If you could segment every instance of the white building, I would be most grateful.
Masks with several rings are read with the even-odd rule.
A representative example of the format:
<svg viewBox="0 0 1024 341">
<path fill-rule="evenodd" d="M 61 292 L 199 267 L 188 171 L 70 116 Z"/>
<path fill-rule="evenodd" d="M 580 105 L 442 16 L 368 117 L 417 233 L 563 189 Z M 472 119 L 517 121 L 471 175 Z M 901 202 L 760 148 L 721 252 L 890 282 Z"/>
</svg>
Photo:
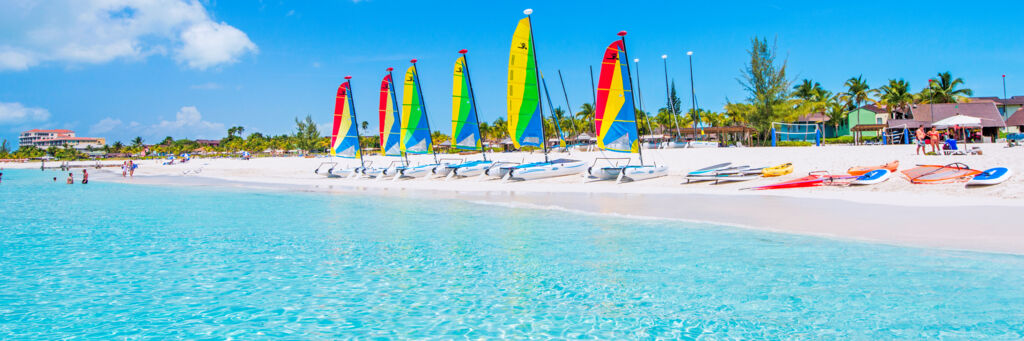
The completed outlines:
<svg viewBox="0 0 1024 341">
<path fill-rule="evenodd" d="M 41 149 L 46 149 L 52 146 L 62 148 L 65 146 L 81 150 L 88 149 L 89 147 L 98 148 L 102 148 L 105 144 L 105 138 L 87 137 L 76 137 L 74 131 L 63 129 L 54 129 L 48 130 L 35 129 L 22 132 L 19 136 L 19 147 L 24 146 L 34 146 Z"/>
</svg>

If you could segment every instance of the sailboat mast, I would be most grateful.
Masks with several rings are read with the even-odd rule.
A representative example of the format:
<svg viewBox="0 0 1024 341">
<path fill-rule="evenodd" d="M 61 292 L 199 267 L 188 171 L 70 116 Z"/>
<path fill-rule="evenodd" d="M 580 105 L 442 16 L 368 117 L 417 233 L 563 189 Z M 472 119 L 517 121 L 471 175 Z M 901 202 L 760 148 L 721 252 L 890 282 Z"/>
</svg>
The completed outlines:
<svg viewBox="0 0 1024 341">
<path fill-rule="evenodd" d="M 527 9 L 523 11 L 527 16 L 528 21 L 530 25 L 530 43 L 532 47 L 531 51 L 533 55 L 535 64 L 535 72 L 538 101 L 541 95 L 540 88 L 540 74 L 539 64 L 537 61 L 535 40 L 533 33 L 532 19 L 530 14 L 532 14 L 532 9 Z M 546 144 L 546 130 L 544 126 L 543 104 L 538 103 L 538 107 L 540 112 L 540 124 L 542 132 L 541 141 L 540 141 L 543 149 L 545 162 L 549 162 L 548 151 Z"/>
<path fill-rule="evenodd" d="M 577 134 L 575 124 L 575 120 L 571 111 L 572 111 L 569 101 L 564 83 L 564 80 L 559 69 L 558 72 L 566 103 L 569 117 L 571 125 L 570 127 L 572 132 L 572 134 L 576 135 L 576 139 L 578 140 L 579 135 Z"/>
<path fill-rule="evenodd" d="M 394 84 L 394 78 L 392 72 L 394 68 L 388 67 L 387 70 L 389 77 L 391 81 L 389 85 L 391 94 L 391 100 L 393 104 L 399 104 L 397 105 L 393 105 L 396 117 L 401 117 L 401 105 L 398 103 L 396 90 Z M 409 162 L 407 153 L 403 150 L 399 149 L 401 154 L 400 159 L 404 158 L 407 165 Z"/>
<path fill-rule="evenodd" d="M 357 152 L 360 158 L 361 167 L 365 169 L 365 164 L 362 151 L 361 142 L 361 137 L 359 132 L 359 128 L 354 103 L 353 93 L 350 79 L 353 77 L 349 76 L 345 76 L 346 82 L 348 85 L 348 93 L 347 95 L 349 103 L 351 113 L 352 117 L 352 124 L 355 128 L 357 137 L 356 144 L 357 148 Z"/>
<path fill-rule="evenodd" d="M 675 107 L 674 106 L 674 102 L 671 96 L 669 88 L 669 81 L 667 69 L 667 55 L 663 53 L 662 57 L 664 64 L 665 79 L 666 89 L 666 97 L 669 105 L 670 113 L 673 118 L 676 128 L 677 135 L 677 139 L 681 139 L 682 135 L 681 134 Z"/>
<path fill-rule="evenodd" d="M 480 128 L 480 122 L 479 117 L 476 106 L 475 93 L 474 95 L 471 79 L 469 73 L 468 59 L 467 55 L 468 49 L 463 49 L 458 52 L 463 56 L 464 67 L 464 71 L 463 73 L 466 78 L 472 103 L 472 109 L 475 117 L 477 128 L 477 132 L 481 135 L 477 137 L 481 144 L 481 151 L 484 162 L 487 160 L 486 153 L 486 149 L 483 145 L 482 140 L 482 132 Z"/>
<path fill-rule="evenodd" d="M 438 163 L 436 148 L 433 140 L 432 131 L 430 128 L 429 117 L 427 109 L 422 94 L 422 85 L 418 77 L 418 69 L 416 63 L 418 59 L 411 59 L 411 63 L 413 64 L 414 76 L 417 90 L 420 101 L 420 106 L 422 107 L 423 117 L 426 123 L 428 132 L 428 139 L 430 148 L 433 154 L 434 159 L 435 163 Z"/>
<path fill-rule="evenodd" d="M 626 59 L 625 64 L 627 68 L 627 75 L 629 82 L 630 87 L 630 91 L 632 92 L 634 88 L 632 82 L 631 72 L 629 66 L 629 61 L 628 54 L 624 37 L 628 33 L 625 31 L 620 31 L 618 34 L 622 42 L 623 49 L 623 53 Z M 640 139 L 639 126 L 635 124 L 633 125 L 638 127 L 636 127 L 637 139 L 639 142 L 638 149 L 638 153 L 641 165 L 644 165 L 643 159 L 642 148 L 643 141 Z M 631 93 L 631 102 L 634 108 L 634 120 L 637 119 L 635 107 L 635 96 Z"/>
</svg>

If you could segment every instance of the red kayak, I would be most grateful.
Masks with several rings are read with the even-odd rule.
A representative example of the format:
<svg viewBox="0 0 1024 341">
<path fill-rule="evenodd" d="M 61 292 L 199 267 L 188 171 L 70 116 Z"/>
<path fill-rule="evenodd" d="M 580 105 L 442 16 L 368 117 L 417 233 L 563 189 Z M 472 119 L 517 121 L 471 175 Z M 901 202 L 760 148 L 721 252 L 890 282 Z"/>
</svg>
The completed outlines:
<svg viewBox="0 0 1024 341">
<path fill-rule="evenodd" d="M 789 188 L 795 188 L 812 187 L 826 185 L 834 185 L 844 184 L 849 181 L 856 178 L 855 176 L 844 176 L 832 175 L 826 171 L 810 172 L 807 176 L 796 179 L 768 185 L 750 188 L 748 189 L 757 190 L 784 189 Z"/>
</svg>

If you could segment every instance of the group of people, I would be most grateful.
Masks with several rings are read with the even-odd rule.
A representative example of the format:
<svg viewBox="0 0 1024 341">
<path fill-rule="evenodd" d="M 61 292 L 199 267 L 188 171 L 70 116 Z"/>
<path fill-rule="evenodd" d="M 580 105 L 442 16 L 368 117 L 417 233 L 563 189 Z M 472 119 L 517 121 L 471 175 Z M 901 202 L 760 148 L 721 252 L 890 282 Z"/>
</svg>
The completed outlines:
<svg viewBox="0 0 1024 341">
<path fill-rule="evenodd" d="M 137 168 L 137 166 L 132 160 L 128 160 L 123 163 L 121 169 L 122 167 L 122 177 L 129 177 L 129 176 L 133 177 L 135 168 Z"/>
<path fill-rule="evenodd" d="M 927 146 L 931 146 L 931 152 L 938 154 L 942 153 L 943 148 L 942 144 L 946 141 L 947 138 L 958 139 L 956 131 L 949 129 L 943 130 L 933 127 L 926 130 L 922 125 L 915 131 L 916 139 L 916 154 L 927 153 L 926 148 Z M 965 132 L 965 139 L 970 139 L 970 134 Z M 975 134 L 977 139 L 980 140 L 980 131 Z"/>
<path fill-rule="evenodd" d="M 88 184 L 88 179 L 89 175 L 86 169 L 82 169 L 82 178 L 81 183 L 84 184 Z M 67 184 L 74 184 L 74 176 L 72 172 L 69 172 L 69 174 L 66 181 Z M 53 180 L 55 182 L 57 181 L 57 177 L 54 177 Z"/>
</svg>

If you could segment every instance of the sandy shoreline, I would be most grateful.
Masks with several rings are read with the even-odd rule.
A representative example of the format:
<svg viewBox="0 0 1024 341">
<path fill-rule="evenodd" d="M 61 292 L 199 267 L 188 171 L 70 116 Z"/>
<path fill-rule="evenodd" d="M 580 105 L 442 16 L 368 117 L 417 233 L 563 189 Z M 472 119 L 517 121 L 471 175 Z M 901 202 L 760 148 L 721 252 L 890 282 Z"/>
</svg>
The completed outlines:
<svg viewBox="0 0 1024 341">
<path fill-rule="evenodd" d="M 311 171 L 327 158 L 261 158 L 248 161 L 229 159 L 197 159 L 183 165 L 163 166 L 157 161 L 143 161 L 134 179 L 120 179 L 119 169 L 108 168 L 95 173 L 95 179 L 161 185 L 211 185 L 305 191 L 469 200 L 482 203 L 534 208 L 559 209 L 591 213 L 698 221 L 757 229 L 909 246 L 1020 254 L 1024 254 L 1024 230 L 1017 214 L 1024 206 L 1024 183 L 1018 177 L 998 186 L 966 189 L 963 184 L 913 185 L 900 177 L 872 187 L 836 187 L 765 191 L 742 191 L 738 189 L 799 177 L 812 170 L 828 170 L 838 173 L 853 165 L 868 165 L 900 160 L 903 169 L 916 164 L 940 164 L 964 162 L 975 168 L 1007 166 L 1013 169 L 1024 169 L 1024 148 L 1013 149 L 991 144 L 984 146 L 985 156 L 914 156 L 912 146 L 834 146 L 814 148 L 743 148 L 664 150 L 648 151 L 648 158 L 671 167 L 670 176 L 636 183 L 618 184 L 611 182 L 584 183 L 574 176 L 515 183 L 472 179 L 391 181 L 328 179 L 316 175 Z M 797 170 L 787 177 L 721 185 L 683 184 L 682 173 L 710 164 L 727 161 L 754 166 L 768 166 L 783 162 L 794 162 Z M 492 154 L 492 159 L 514 161 L 539 159 L 542 155 L 521 153 Z M 597 153 L 573 153 L 571 157 L 588 161 L 601 155 Z M 39 168 L 38 164 L 2 164 L 7 168 Z M 376 156 L 369 158 L 386 165 L 388 159 Z M 472 156 L 445 156 L 478 159 Z M 333 160 L 345 164 L 352 160 Z"/>
</svg>

